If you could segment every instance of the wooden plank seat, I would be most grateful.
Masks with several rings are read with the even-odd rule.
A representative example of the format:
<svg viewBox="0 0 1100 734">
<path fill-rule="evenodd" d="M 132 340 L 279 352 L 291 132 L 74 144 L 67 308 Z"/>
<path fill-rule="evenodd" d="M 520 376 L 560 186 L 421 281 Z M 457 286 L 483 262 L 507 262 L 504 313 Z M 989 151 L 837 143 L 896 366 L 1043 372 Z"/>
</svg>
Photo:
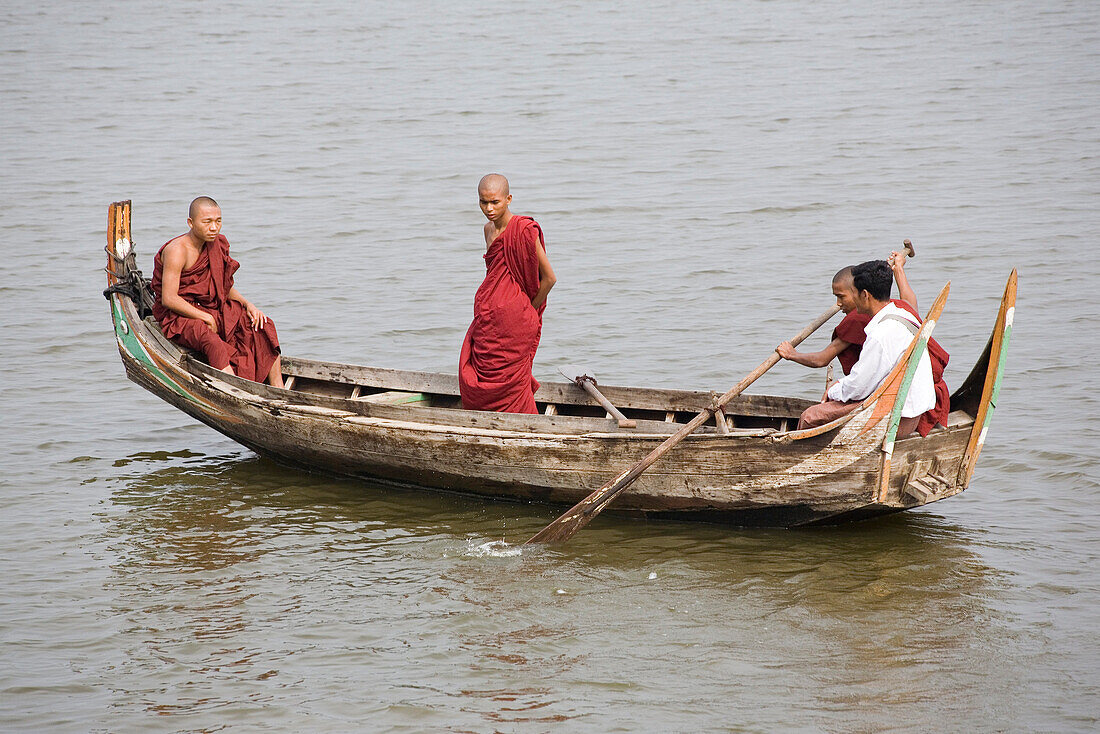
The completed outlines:
<svg viewBox="0 0 1100 734">
<path fill-rule="evenodd" d="M 947 423 L 947 427 L 954 427 L 973 423 L 974 417 L 965 411 L 961 410 L 955 410 L 949 413 Z"/>
<path fill-rule="evenodd" d="M 395 390 L 381 392 L 363 395 L 361 394 L 354 397 L 355 400 L 377 404 L 392 405 L 403 405 L 412 403 L 429 402 L 429 396 L 419 392 L 411 392 Z"/>
</svg>

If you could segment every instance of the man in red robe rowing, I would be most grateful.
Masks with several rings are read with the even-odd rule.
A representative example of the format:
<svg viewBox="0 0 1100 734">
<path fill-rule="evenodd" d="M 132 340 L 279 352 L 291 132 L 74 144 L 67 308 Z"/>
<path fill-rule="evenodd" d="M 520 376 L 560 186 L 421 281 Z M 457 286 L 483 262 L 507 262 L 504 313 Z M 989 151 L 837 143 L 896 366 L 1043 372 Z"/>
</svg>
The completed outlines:
<svg viewBox="0 0 1100 734">
<path fill-rule="evenodd" d="M 190 231 L 167 242 L 155 256 L 151 285 L 156 295 L 153 312 L 165 336 L 181 346 L 198 351 L 211 366 L 246 379 L 283 387 L 279 342 L 273 322 L 235 289 L 233 275 L 241 265 L 229 255 L 227 238 L 220 233 L 222 218 L 220 207 L 212 198 L 202 196 L 191 202 L 187 223 Z"/>
<path fill-rule="evenodd" d="M 542 230 L 534 219 L 510 212 L 511 196 L 507 179 L 500 174 L 489 174 L 481 179 L 478 186 L 479 204 L 488 221 L 484 227 L 486 276 L 475 294 L 473 320 L 466 334 L 460 354 L 459 381 L 462 404 L 465 409 L 520 413 L 538 413 L 533 395 L 539 386 L 532 373 L 533 360 L 539 343 L 547 295 L 557 280 L 547 258 Z"/>
<path fill-rule="evenodd" d="M 866 327 L 873 316 L 856 309 L 857 291 L 854 284 L 851 266 L 836 272 L 832 284 L 832 291 L 845 317 L 832 333 L 831 341 L 822 351 L 808 353 L 797 352 L 789 342 L 784 342 L 776 348 L 781 357 L 809 367 L 823 367 L 836 358 L 840 363 L 844 375 L 849 375 L 860 356 L 862 347 L 866 340 Z M 936 424 L 945 424 L 950 408 L 950 392 L 942 377 L 950 356 L 935 339 L 930 339 L 928 349 L 932 370 L 936 402 L 934 407 L 921 415 L 916 425 L 917 432 L 924 437 Z M 894 251 L 888 261 L 900 298 L 888 301 L 912 315 L 920 323 L 916 294 L 908 282 L 904 269 L 907 254 Z"/>
</svg>

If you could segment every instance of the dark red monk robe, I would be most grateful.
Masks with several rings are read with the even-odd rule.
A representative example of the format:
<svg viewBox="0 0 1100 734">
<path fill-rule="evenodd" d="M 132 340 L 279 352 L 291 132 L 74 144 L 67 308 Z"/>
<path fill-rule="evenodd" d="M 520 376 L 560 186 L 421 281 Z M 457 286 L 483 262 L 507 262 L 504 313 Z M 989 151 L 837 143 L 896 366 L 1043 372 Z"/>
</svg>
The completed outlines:
<svg viewBox="0 0 1100 734">
<path fill-rule="evenodd" d="M 465 409 L 520 413 L 538 413 L 533 395 L 540 385 L 532 375 L 533 360 L 540 340 L 545 301 L 537 310 L 530 304 L 540 287 L 537 248 L 545 246 L 541 228 L 532 218 L 524 216 L 513 216 L 502 233 L 492 242 L 485 254 L 486 275 L 475 296 L 473 320 L 466 334 L 460 354 L 459 381 L 462 404 Z"/>
<path fill-rule="evenodd" d="M 937 424 L 945 425 L 950 408 L 950 392 L 943 378 L 943 372 L 949 360 L 949 355 L 935 339 L 930 339 L 928 347 L 936 396 L 936 406 L 920 416 L 916 429 L 921 436 L 925 436 Z M 862 346 L 866 339 L 865 328 L 872 317 L 852 310 L 833 331 L 832 339 L 840 338 L 850 345 L 838 355 L 844 375 L 849 374 L 853 366 L 858 360 Z M 899 299 L 891 299 L 892 303 L 910 313 L 921 323 L 921 318 L 918 312 L 906 301 Z"/>
<path fill-rule="evenodd" d="M 866 339 L 865 328 L 871 317 L 854 310 L 847 314 L 837 327 L 832 332 L 831 340 L 841 339 L 849 345 L 837 355 L 844 375 L 848 375 L 858 359 L 861 352 L 862 346 Z"/>
<path fill-rule="evenodd" d="M 165 336 L 181 346 L 198 351 L 213 368 L 222 369 L 231 364 L 235 375 L 258 382 L 265 381 L 280 350 L 276 329 L 270 318 L 259 330 L 253 329 L 243 304 L 228 297 L 234 283 L 233 276 L 241 264 L 229 255 L 227 239 L 220 233 L 215 240 L 204 245 L 194 266 L 181 272 L 178 293 L 184 300 L 214 317 L 218 330 L 216 335 L 200 320 L 180 315 L 164 306 L 161 300 L 163 269 L 162 257 L 164 246 L 155 257 L 151 285 L 156 295 L 153 312 Z"/>
</svg>

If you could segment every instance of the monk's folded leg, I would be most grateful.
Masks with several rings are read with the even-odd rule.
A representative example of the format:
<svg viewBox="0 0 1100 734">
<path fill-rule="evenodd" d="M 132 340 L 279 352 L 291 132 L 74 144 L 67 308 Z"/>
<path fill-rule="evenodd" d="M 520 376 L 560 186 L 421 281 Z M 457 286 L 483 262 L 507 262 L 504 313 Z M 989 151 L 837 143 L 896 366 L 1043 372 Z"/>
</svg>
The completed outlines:
<svg viewBox="0 0 1100 734">
<path fill-rule="evenodd" d="M 231 363 L 236 375 L 252 381 L 261 382 L 268 378 L 281 351 L 274 323 L 269 318 L 263 328 L 255 329 L 240 322 L 229 338 L 232 348 Z"/>
<path fill-rule="evenodd" d="M 801 430 L 826 424 L 850 413 L 860 405 L 860 401 L 844 402 L 830 400 L 825 402 L 816 404 L 808 408 L 801 414 L 797 428 Z"/>
<path fill-rule="evenodd" d="M 196 319 L 192 319 L 193 324 L 189 323 L 182 325 L 178 330 L 178 334 L 172 338 L 172 341 L 184 347 L 200 352 L 206 362 L 216 369 L 222 370 L 229 366 L 235 350 L 204 324 Z"/>
<path fill-rule="evenodd" d="M 919 416 L 914 416 L 912 417 L 904 417 L 900 418 L 899 425 L 897 430 L 896 437 L 900 439 L 909 435 L 916 431 L 921 417 Z"/>
<path fill-rule="evenodd" d="M 267 379 L 270 385 L 281 386 L 282 381 L 281 370 L 281 348 L 274 322 L 269 318 L 263 327 L 255 333 L 255 339 L 253 349 L 255 369 L 255 380 L 261 382 Z M 278 381 L 275 380 L 274 374 L 278 374 Z"/>
<path fill-rule="evenodd" d="M 281 357 L 277 354 L 268 372 L 267 379 L 267 383 L 275 387 L 286 387 L 283 378 L 281 364 Z"/>
</svg>

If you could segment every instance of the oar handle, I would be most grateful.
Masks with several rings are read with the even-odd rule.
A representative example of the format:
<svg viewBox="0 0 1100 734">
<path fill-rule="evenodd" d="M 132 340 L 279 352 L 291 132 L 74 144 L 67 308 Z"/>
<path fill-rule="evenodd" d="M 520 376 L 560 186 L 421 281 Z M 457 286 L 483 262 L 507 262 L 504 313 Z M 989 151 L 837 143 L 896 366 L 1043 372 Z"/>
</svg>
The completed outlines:
<svg viewBox="0 0 1100 734">
<path fill-rule="evenodd" d="M 724 407 L 730 400 L 738 395 L 773 366 L 782 359 L 776 350 L 765 361 L 726 393 L 718 398 L 711 407 L 711 410 Z M 789 341 L 792 346 L 796 346 L 811 335 L 840 310 L 840 306 L 833 306 L 808 325 L 797 335 Z"/>
<path fill-rule="evenodd" d="M 636 421 L 628 418 L 607 399 L 596 387 L 593 381 L 589 378 L 583 376 L 578 378 L 574 381 L 603 407 L 607 412 L 617 420 L 619 428 L 635 428 L 637 425 Z"/>
</svg>

